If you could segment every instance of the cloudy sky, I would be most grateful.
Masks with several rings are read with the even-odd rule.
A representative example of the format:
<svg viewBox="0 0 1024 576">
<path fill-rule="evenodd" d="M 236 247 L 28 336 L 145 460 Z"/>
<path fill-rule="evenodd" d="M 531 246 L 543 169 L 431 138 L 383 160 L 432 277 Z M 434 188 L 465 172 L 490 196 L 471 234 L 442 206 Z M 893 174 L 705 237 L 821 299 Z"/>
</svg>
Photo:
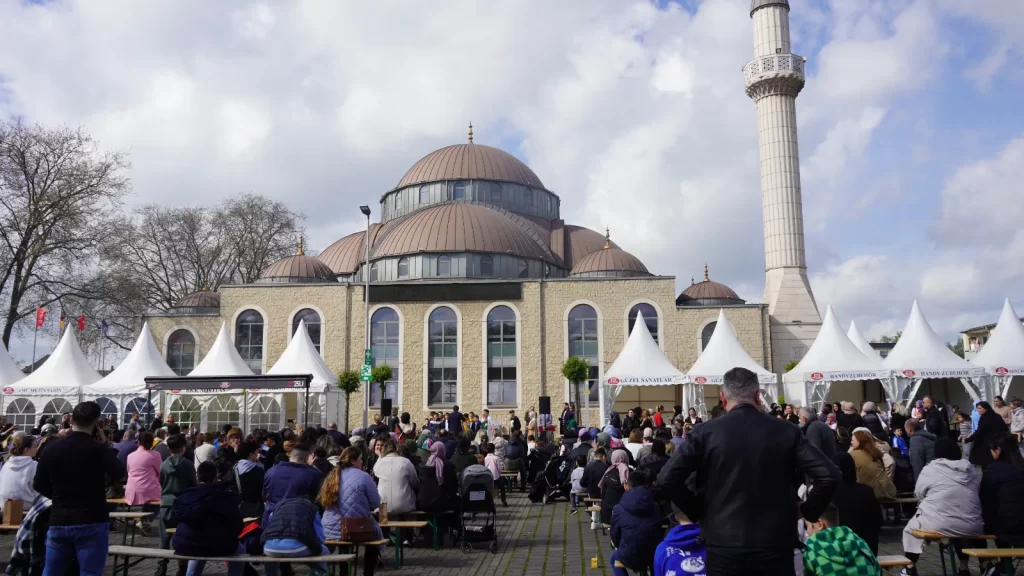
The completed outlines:
<svg viewBox="0 0 1024 576">
<path fill-rule="evenodd" d="M 45 123 L 82 124 L 107 147 L 129 150 L 135 203 L 200 204 L 250 190 L 284 200 L 306 215 L 311 245 L 320 248 L 361 226 L 358 204 L 375 203 L 417 159 L 436 148 L 465 141 L 467 123 L 473 121 L 476 142 L 498 146 L 522 158 L 561 199 L 565 220 L 602 230 L 608 224 L 616 241 L 660 274 L 675 276 L 680 290 L 709 263 L 712 278 L 729 284 L 750 301 L 762 300 L 764 266 L 754 104 L 744 95 L 741 68 L 753 55 L 749 0 L 429 1 L 335 1 L 247 2 L 90 0 L 41 2 L 0 0 L 0 113 Z M 1024 80 L 1024 2 L 1013 0 L 791 0 L 794 51 L 807 57 L 810 76 L 798 103 L 809 271 L 820 308 L 831 303 L 844 324 L 854 319 L 873 338 L 900 329 L 915 297 L 941 336 L 951 339 L 965 327 L 995 321 L 1005 296 L 1024 314 L 1024 118 L 1020 99 Z"/>
</svg>

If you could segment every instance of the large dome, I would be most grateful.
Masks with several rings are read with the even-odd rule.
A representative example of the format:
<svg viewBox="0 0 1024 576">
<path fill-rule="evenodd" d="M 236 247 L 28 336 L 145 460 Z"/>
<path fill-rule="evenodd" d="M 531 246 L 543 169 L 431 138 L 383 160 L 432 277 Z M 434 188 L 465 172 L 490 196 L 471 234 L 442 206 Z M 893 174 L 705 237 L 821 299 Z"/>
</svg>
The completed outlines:
<svg viewBox="0 0 1024 576">
<path fill-rule="evenodd" d="M 398 183 L 396 189 L 423 183 L 450 180 L 489 180 L 509 182 L 531 187 L 544 189 L 544 185 L 533 171 L 521 161 L 508 153 L 490 146 L 469 143 L 444 147 L 429 154 L 418 161 L 409 169 Z"/>
<path fill-rule="evenodd" d="M 454 201 L 422 209 L 386 227 L 379 236 L 371 254 L 373 259 L 427 252 L 439 253 L 456 252 L 479 252 L 505 254 L 551 262 L 554 258 L 529 232 L 502 212 L 479 205 Z"/>
<path fill-rule="evenodd" d="M 334 242 L 318 255 L 318 259 L 327 266 L 336 274 L 353 274 L 365 260 L 365 248 L 366 234 L 365 230 L 345 236 Z M 370 239 L 371 251 L 377 234 L 381 228 L 381 224 L 373 223 L 370 227 Z"/>
</svg>

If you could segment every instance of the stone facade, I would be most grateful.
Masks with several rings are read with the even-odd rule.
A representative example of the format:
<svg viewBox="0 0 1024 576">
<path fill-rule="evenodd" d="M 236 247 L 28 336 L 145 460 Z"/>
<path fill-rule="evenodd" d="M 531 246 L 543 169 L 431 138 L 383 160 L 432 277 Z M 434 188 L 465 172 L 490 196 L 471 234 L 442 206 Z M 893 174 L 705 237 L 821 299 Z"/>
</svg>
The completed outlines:
<svg viewBox="0 0 1024 576">
<path fill-rule="evenodd" d="M 561 375 L 561 365 L 568 356 L 568 312 L 578 304 L 592 305 L 598 315 L 598 363 L 600 380 L 626 342 L 629 310 L 638 303 L 649 303 L 658 313 L 658 340 L 670 360 L 684 372 L 700 354 L 702 328 L 717 319 L 718 307 L 676 307 L 674 279 L 669 277 L 523 280 L 520 299 L 506 301 L 400 302 L 371 304 L 370 311 L 387 306 L 396 310 L 400 319 L 400 383 L 397 407 L 421 423 L 432 409 L 450 411 L 451 405 L 429 406 L 427 399 L 427 318 L 438 306 L 450 306 L 458 318 L 458 403 L 463 410 L 477 412 L 486 407 L 486 318 L 491 309 L 504 304 L 516 312 L 518 399 L 516 404 L 490 408 L 503 419 L 510 408 L 521 412 L 537 404 L 539 396 L 550 395 L 554 412 L 568 397 L 570 385 Z M 264 317 L 264 371 L 271 367 L 287 346 L 295 313 L 308 307 L 321 314 L 321 353 L 335 374 L 361 366 L 365 342 L 362 284 L 331 283 L 318 284 L 222 286 L 220 315 L 157 315 L 147 318 L 162 354 L 168 337 L 176 329 L 187 327 L 197 336 L 198 363 L 210 348 L 222 322 L 226 322 L 233 337 L 236 318 L 245 310 L 258 310 Z M 765 305 L 741 305 L 724 309 L 742 345 L 755 360 L 769 367 L 771 355 L 769 319 Z M 639 404 L 646 407 L 681 404 L 682 387 L 663 387 L 627 387 L 620 393 L 616 410 Z M 348 417 L 353 426 L 362 421 L 362 397 L 356 393 L 352 398 Z M 597 402 L 590 403 L 590 422 L 598 422 Z M 717 398 L 717 387 L 708 386 L 707 397 Z"/>
</svg>

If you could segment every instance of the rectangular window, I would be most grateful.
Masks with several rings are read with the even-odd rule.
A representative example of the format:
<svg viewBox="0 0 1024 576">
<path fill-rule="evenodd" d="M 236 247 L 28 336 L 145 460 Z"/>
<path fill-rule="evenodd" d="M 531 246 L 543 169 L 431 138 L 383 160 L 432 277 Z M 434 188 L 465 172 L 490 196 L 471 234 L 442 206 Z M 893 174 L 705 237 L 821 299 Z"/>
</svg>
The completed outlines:
<svg viewBox="0 0 1024 576">
<path fill-rule="evenodd" d="M 395 321 L 388 320 L 384 321 L 374 320 L 371 331 L 371 342 L 372 366 L 376 367 L 386 364 L 392 369 L 392 379 L 385 383 L 385 397 L 397 403 L 398 399 L 397 389 L 400 378 L 399 339 L 399 323 L 396 317 Z M 381 390 L 379 385 L 371 383 L 370 394 L 370 406 L 380 406 Z"/>
<path fill-rule="evenodd" d="M 517 402 L 517 365 L 515 320 L 492 319 L 488 320 L 487 331 L 488 337 L 487 354 L 487 404 L 492 407 L 515 406 Z"/>
<path fill-rule="evenodd" d="M 429 323 L 428 335 L 430 348 L 430 363 L 428 373 L 428 406 L 449 406 L 457 401 L 458 361 L 457 321 L 453 314 L 450 319 L 437 320 L 431 319 Z"/>
</svg>

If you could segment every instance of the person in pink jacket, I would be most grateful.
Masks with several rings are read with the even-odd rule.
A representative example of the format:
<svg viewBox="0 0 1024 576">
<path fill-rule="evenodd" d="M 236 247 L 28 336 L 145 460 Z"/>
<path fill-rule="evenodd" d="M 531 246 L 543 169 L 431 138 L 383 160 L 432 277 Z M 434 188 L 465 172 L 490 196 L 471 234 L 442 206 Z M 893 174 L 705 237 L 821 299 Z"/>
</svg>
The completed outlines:
<svg viewBox="0 0 1024 576">
<path fill-rule="evenodd" d="M 128 477 L 125 492 L 126 503 L 130 506 L 144 506 L 149 502 L 160 501 L 161 497 L 160 469 L 163 461 L 160 454 L 152 450 L 154 437 L 152 431 L 144 431 L 139 437 L 138 443 L 139 447 L 127 457 L 127 473 Z M 144 535 L 149 535 L 149 521 L 143 520 L 142 531 Z M 144 510 L 149 510 L 147 505 Z"/>
</svg>

